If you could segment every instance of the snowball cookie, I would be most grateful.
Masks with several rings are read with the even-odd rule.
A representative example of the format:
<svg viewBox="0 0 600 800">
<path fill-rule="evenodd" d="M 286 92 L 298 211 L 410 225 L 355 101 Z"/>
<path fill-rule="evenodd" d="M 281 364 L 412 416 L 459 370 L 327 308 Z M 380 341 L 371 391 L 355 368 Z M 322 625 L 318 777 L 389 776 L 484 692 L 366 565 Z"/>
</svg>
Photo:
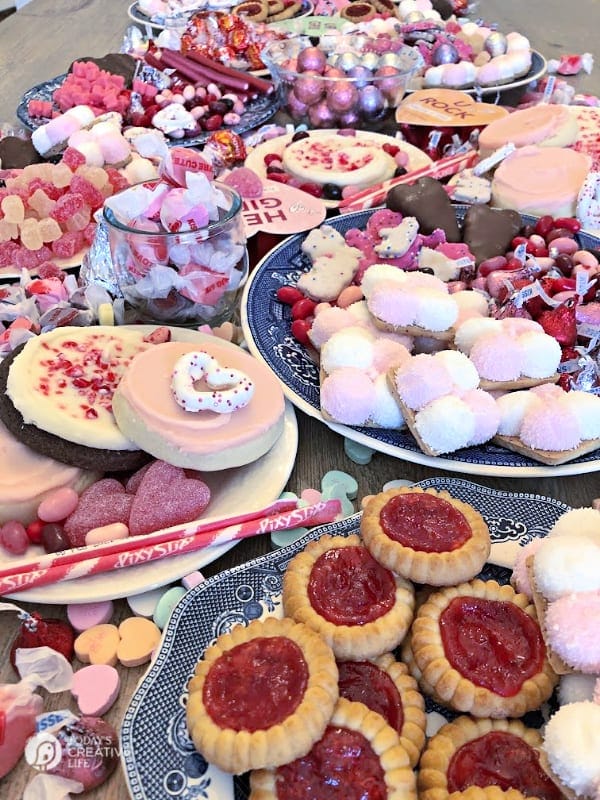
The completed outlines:
<svg viewBox="0 0 600 800">
<path fill-rule="evenodd" d="M 235 345 L 199 334 L 198 343 L 172 342 L 156 345 L 135 358 L 121 381 L 113 399 L 114 414 L 120 428 L 145 451 L 158 458 L 180 467 L 211 471 L 240 466 L 254 461 L 266 453 L 278 439 L 283 431 L 285 404 L 281 387 L 274 375 L 266 366 Z"/>
</svg>

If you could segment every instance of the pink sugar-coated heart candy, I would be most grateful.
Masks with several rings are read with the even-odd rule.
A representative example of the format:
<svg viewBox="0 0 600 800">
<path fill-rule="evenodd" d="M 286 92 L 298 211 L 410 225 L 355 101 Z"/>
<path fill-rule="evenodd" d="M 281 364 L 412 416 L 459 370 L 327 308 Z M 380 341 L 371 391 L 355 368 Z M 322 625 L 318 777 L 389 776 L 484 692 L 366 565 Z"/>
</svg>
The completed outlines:
<svg viewBox="0 0 600 800">
<path fill-rule="evenodd" d="M 67 605 L 67 616 L 70 623 L 77 632 L 82 632 L 97 625 L 108 623 L 111 618 L 113 611 L 113 603 L 111 600 L 79 604 L 71 604 Z"/>
<path fill-rule="evenodd" d="M 128 523 L 134 497 L 126 492 L 124 487 L 117 479 L 105 478 L 93 484 L 84 491 L 80 497 L 78 506 L 73 513 L 66 519 L 64 527 L 65 533 L 73 547 L 83 546 L 85 542 L 85 536 L 89 530 L 111 524 L 115 522 Z"/>
<path fill-rule="evenodd" d="M 42 500 L 37 510 L 37 515 L 39 519 L 45 522 L 56 522 L 64 520 L 75 511 L 79 501 L 79 496 L 75 490 L 69 487 L 63 487 L 53 491 Z"/>
<path fill-rule="evenodd" d="M 140 468 L 130 476 L 125 485 L 126 492 L 130 494 L 135 494 L 137 491 L 145 475 L 154 462 L 153 460 Z"/>
<path fill-rule="evenodd" d="M 118 671 L 112 666 L 108 665 L 97 664 L 84 667 L 74 673 L 71 692 L 76 701 L 80 711 L 83 715 L 101 716 L 110 709 L 118 696 L 120 687 L 120 679 Z"/>
<path fill-rule="evenodd" d="M 191 521 L 200 517 L 210 501 L 210 489 L 201 479 L 187 478 L 184 470 L 161 461 L 156 461 L 147 470 L 134 497 L 129 520 L 129 529 L 132 536 L 148 533 L 156 530 Z"/>
<path fill-rule="evenodd" d="M 127 538 L 129 535 L 129 527 L 125 524 L 120 522 L 116 522 L 103 526 L 94 528 L 88 531 L 85 536 L 85 544 L 90 545 Z"/>
</svg>

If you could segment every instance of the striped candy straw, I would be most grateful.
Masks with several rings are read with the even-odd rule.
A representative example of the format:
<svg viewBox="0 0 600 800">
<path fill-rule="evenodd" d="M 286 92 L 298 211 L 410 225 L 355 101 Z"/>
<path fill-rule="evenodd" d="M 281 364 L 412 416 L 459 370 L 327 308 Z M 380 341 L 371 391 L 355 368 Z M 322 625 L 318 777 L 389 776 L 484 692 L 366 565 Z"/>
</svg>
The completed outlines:
<svg viewBox="0 0 600 800">
<path fill-rule="evenodd" d="M 0 596 L 51 584 L 99 574 L 193 552 L 211 546 L 218 546 L 252 536 L 309 525 L 314 526 L 334 521 L 341 512 L 341 503 L 338 499 L 319 502 L 307 507 L 295 508 L 285 512 L 256 518 L 227 526 L 199 532 L 194 528 L 185 533 L 185 528 L 176 528 L 172 537 L 159 542 L 155 541 L 148 543 L 148 537 L 133 537 L 127 541 L 128 548 L 115 552 L 81 558 L 65 563 L 52 564 L 43 568 L 22 572 L 17 565 L 11 574 L 0 577 Z"/>
<path fill-rule="evenodd" d="M 339 205 L 339 209 L 346 212 L 364 210 L 384 203 L 389 190 L 398 185 L 411 184 L 424 177 L 430 177 L 438 179 L 449 176 L 469 167 L 474 163 L 478 156 L 476 150 L 471 150 L 445 157 L 425 167 L 405 173 L 405 174 L 388 180 L 343 199 Z"/>
</svg>

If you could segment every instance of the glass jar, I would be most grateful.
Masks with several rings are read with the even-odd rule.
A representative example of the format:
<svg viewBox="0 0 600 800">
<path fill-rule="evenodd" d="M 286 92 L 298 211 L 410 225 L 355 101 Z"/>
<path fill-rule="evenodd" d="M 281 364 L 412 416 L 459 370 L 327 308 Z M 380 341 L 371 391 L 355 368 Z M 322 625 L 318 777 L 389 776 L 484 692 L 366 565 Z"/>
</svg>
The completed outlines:
<svg viewBox="0 0 600 800">
<path fill-rule="evenodd" d="M 106 204 L 103 213 L 107 228 L 115 281 L 126 303 L 126 321 L 165 324 L 189 327 L 204 325 L 217 326 L 231 319 L 238 307 L 242 289 L 248 277 L 248 256 L 242 212 L 242 199 L 236 191 L 224 184 L 215 181 L 212 186 L 221 192 L 226 202 L 219 209 L 219 219 L 200 229 L 174 232 L 153 229 L 160 226 L 143 220 L 124 224 Z"/>
</svg>

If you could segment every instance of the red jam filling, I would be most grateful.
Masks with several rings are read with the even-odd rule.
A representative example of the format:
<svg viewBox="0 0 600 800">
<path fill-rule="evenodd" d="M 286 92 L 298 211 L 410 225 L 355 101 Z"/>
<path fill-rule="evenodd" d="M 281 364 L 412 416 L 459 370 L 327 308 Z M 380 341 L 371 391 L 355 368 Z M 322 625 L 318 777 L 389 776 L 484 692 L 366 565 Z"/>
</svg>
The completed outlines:
<svg viewBox="0 0 600 800">
<path fill-rule="evenodd" d="M 562 794 L 540 766 L 538 753 L 520 737 L 504 731 L 493 731 L 463 745 L 453 756 L 450 762 L 447 774 L 448 792 L 462 792 L 471 786 L 485 787 L 498 785 L 504 792 L 511 788 L 517 790 L 527 797 L 536 797 L 540 800 L 561 800 Z"/>
<path fill-rule="evenodd" d="M 203 701 L 208 713 L 216 725 L 238 731 L 244 730 L 252 732 L 269 728 L 284 721 L 299 705 L 305 693 L 308 680 L 308 670 L 301 648 L 291 639 L 280 637 L 258 637 L 246 643 L 241 644 L 224 653 L 212 666 L 207 674 L 203 688 Z"/>
<path fill-rule="evenodd" d="M 361 625 L 372 622 L 390 611 L 395 602 L 396 588 L 395 581 L 392 573 L 378 563 L 363 546 L 351 546 L 332 549 L 321 555 L 313 565 L 308 585 L 308 596 L 313 609 L 328 621 L 337 625 Z"/>
<path fill-rule="evenodd" d="M 471 529 L 463 514 L 450 503 L 439 497 L 424 493 L 411 493 L 397 495 L 390 499 L 380 511 L 380 525 L 387 536 L 403 546 L 419 551 L 430 553 L 448 552 L 460 548 L 472 535 Z"/>
<path fill-rule="evenodd" d="M 366 661 L 356 662 L 348 661 L 338 663 L 340 695 L 348 700 L 361 702 L 385 718 L 390 726 L 400 733 L 404 720 L 401 695 L 390 676 L 374 664 Z"/>
<path fill-rule="evenodd" d="M 504 697 L 512 697 L 518 693 L 523 683 L 541 671 L 545 654 L 545 647 L 538 624 L 515 604 L 507 601 L 495 601 L 476 597 L 465 596 L 454 598 L 440 616 L 440 631 L 446 658 L 454 668 L 473 683 Z"/>
<path fill-rule="evenodd" d="M 307 755 L 277 769 L 276 782 L 276 795 L 279 800 L 386 800 L 388 793 L 380 760 L 365 737 L 360 733 L 344 728 L 329 726 L 320 741 L 316 743 Z"/>
</svg>

